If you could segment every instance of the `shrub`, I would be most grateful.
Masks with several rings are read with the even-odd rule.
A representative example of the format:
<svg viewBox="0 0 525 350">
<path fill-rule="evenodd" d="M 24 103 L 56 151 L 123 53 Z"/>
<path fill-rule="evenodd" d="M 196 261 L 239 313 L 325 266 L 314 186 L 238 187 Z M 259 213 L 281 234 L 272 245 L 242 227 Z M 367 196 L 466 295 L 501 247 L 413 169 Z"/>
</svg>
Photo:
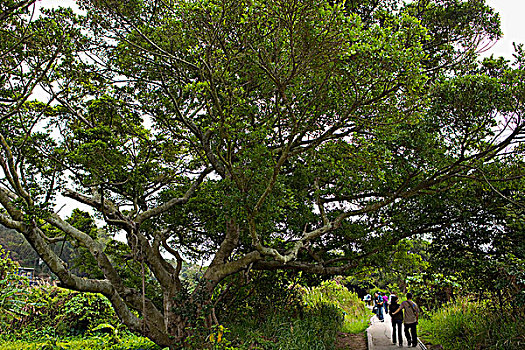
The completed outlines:
<svg viewBox="0 0 525 350">
<path fill-rule="evenodd" d="M 240 318 L 256 318 L 263 322 L 269 316 L 273 314 L 275 309 L 285 309 L 294 313 L 300 312 L 294 309 L 302 307 L 301 296 L 297 287 L 297 276 L 288 272 L 284 272 L 252 271 L 252 281 L 247 281 L 245 276 L 239 275 L 232 276 L 222 283 L 221 287 L 217 289 L 215 299 L 219 301 L 216 307 L 216 312 L 219 319 L 225 322 L 234 321 Z M 272 308 L 267 306 L 272 304 Z"/>
<path fill-rule="evenodd" d="M 3 350 L 18 350 L 22 349 L 27 350 L 47 350 L 45 349 L 60 350 L 64 349 L 73 350 L 153 350 L 160 350 L 162 349 L 149 340 L 132 334 L 128 334 L 117 344 L 113 344 L 104 337 L 74 338 L 62 339 L 58 339 L 51 337 L 44 339 L 33 341 L 22 340 L 14 341 L 4 341 L 0 340 L 0 348 Z"/>
<path fill-rule="evenodd" d="M 96 326 L 102 323 L 118 323 L 116 315 L 108 299 L 99 294 L 87 293 L 73 293 L 64 303 L 62 308 L 59 313 L 55 316 L 55 320 L 59 334 L 81 334 L 92 329 Z"/>
<path fill-rule="evenodd" d="M 36 339 L 48 336 L 71 336 L 83 334 L 102 323 L 118 324 L 118 320 L 110 303 L 106 298 L 99 294 L 73 292 L 65 289 L 54 287 L 40 287 L 27 289 L 23 299 L 25 315 L 3 329 L 3 333 L 10 333 L 25 338 Z M 19 333 L 20 329 L 24 329 L 23 334 Z"/>
<path fill-rule="evenodd" d="M 317 306 L 324 304 L 332 305 L 344 315 L 344 321 L 342 331 L 349 333 L 359 333 L 365 330 L 368 326 L 369 316 L 369 312 L 365 305 L 360 299 L 356 293 L 351 292 L 345 287 L 334 281 L 323 281 L 320 286 L 312 288 L 307 288 L 303 298 L 307 306 Z"/>
<path fill-rule="evenodd" d="M 334 281 L 325 281 L 319 286 L 311 288 L 292 285 L 284 289 L 291 296 L 280 300 L 279 304 L 273 304 L 271 299 L 266 299 L 264 295 L 258 296 L 262 300 L 267 300 L 265 309 L 262 317 L 251 314 L 229 320 L 227 324 L 230 332 L 226 335 L 233 345 L 241 349 L 283 349 L 287 350 L 298 349 L 332 349 L 338 332 L 342 330 L 346 332 L 360 333 L 368 326 L 369 314 L 364 304 L 357 295 Z"/>
</svg>

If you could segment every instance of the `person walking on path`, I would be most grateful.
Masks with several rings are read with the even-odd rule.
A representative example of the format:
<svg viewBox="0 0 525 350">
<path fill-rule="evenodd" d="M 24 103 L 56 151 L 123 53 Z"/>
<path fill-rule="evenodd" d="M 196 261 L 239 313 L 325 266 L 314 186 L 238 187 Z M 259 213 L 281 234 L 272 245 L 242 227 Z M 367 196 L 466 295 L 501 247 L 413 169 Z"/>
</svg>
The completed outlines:
<svg viewBox="0 0 525 350">
<path fill-rule="evenodd" d="M 381 322 L 374 314 L 370 319 L 370 326 L 367 330 L 367 336 L 368 350 L 393 350 L 400 349 L 397 344 L 392 344 L 392 340 L 391 336 L 392 332 L 391 323 L 391 318 L 389 314 L 384 314 L 384 322 Z"/>
<path fill-rule="evenodd" d="M 384 313 L 387 314 L 388 314 L 388 299 L 389 299 L 387 295 L 387 293 L 383 293 L 383 303 Z"/>
<path fill-rule="evenodd" d="M 384 322 L 383 309 L 383 301 L 382 297 L 380 293 L 375 293 L 374 296 L 374 305 L 376 308 L 377 309 L 376 314 L 378 318 L 381 322 Z"/>
<path fill-rule="evenodd" d="M 401 312 L 396 314 L 397 315 L 392 315 L 393 311 L 399 309 L 400 305 L 397 302 L 399 298 L 395 295 L 391 295 L 391 300 L 389 305 L 391 318 L 392 328 L 392 343 L 396 345 L 396 339 L 400 348 L 403 344 L 402 331 L 403 315 Z"/>
<path fill-rule="evenodd" d="M 367 306 L 371 305 L 371 296 L 369 293 L 365 295 L 363 299 L 365 302 Z"/>
<path fill-rule="evenodd" d="M 416 303 L 412 301 L 412 293 L 407 293 L 407 300 L 402 302 L 396 311 L 392 312 L 391 315 L 393 316 L 399 313 L 403 310 L 404 312 L 404 331 L 408 346 L 416 347 L 418 344 L 417 333 L 417 329 L 416 329 L 419 316 L 419 309 Z"/>
</svg>

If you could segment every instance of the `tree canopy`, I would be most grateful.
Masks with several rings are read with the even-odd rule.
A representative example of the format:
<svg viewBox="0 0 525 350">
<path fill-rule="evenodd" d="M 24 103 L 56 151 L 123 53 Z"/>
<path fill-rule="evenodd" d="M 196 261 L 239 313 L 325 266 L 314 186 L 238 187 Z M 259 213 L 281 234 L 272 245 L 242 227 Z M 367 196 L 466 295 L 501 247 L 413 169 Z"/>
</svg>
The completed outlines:
<svg viewBox="0 0 525 350">
<path fill-rule="evenodd" d="M 124 324 L 164 346 L 179 347 L 199 312 L 210 316 L 211 296 L 218 283 L 230 275 L 249 270 L 294 270 L 320 274 L 342 274 L 366 262 L 400 239 L 417 235 L 442 238 L 452 233 L 461 240 L 471 236 L 495 237 L 495 230 L 477 231 L 480 226 L 501 228 L 493 217 L 471 214 L 486 202 L 505 198 L 504 204 L 523 211 L 524 54 L 518 46 L 513 63 L 500 58 L 478 59 L 481 50 L 501 36 L 498 15 L 481 0 L 418 0 L 405 5 L 402 1 L 237 0 L 159 1 L 81 0 L 82 17 L 69 9 L 45 10 L 40 17 L 30 17 L 32 1 L 11 1 L 2 6 L 0 18 L 0 103 L 0 205 L 0 224 L 21 232 L 67 288 L 106 294 Z M 79 278 L 51 248 L 52 243 L 65 239 L 91 255 L 101 272 L 90 278 Z M 90 225 L 86 228 L 60 214 L 61 197 L 91 208 L 96 221 L 107 233 L 125 236 L 125 242 L 106 243 Z M 185 260 L 202 260 L 208 263 L 200 284 L 188 295 L 179 276 Z M 128 283 L 129 276 L 118 265 L 130 260 L 142 274 L 142 283 Z M 145 290 L 144 276 L 151 277 L 161 292 L 156 296 Z"/>
</svg>

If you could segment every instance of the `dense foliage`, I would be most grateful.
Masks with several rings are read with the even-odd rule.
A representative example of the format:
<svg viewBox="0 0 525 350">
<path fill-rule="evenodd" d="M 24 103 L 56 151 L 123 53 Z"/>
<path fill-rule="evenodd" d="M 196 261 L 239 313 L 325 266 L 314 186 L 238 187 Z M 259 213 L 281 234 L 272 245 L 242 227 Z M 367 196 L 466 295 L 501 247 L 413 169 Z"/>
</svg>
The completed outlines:
<svg viewBox="0 0 525 350">
<path fill-rule="evenodd" d="M 116 328 L 119 323 L 114 311 L 107 299 L 100 295 L 89 293 L 78 293 L 55 287 L 42 287 L 30 288 L 26 286 L 23 292 L 13 296 L 13 301 L 22 306 L 23 315 L 3 325 L 1 334 L 20 338 L 25 340 L 30 339 L 41 339 L 44 335 L 55 336 L 73 336 L 87 334 L 102 323 L 113 324 Z M 21 328 L 25 332 L 20 332 Z"/>
<path fill-rule="evenodd" d="M 282 291 L 270 288 L 252 290 L 252 295 L 245 296 L 243 302 L 236 306 L 241 311 L 245 314 L 234 313 L 225 318 L 225 325 L 230 332 L 224 336 L 241 349 L 333 349 L 336 336 L 339 332 L 362 333 L 368 326 L 370 315 L 364 304 L 356 295 L 334 280 L 326 281 L 315 287 L 307 287 L 299 285 L 296 278 Z M 256 279 L 254 288 L 262 280 L 268 281 L 268 276 L 263 275 L 261 279 Z M 257 309 L 260 302 L 264 302 L 266 309 Z M 250 312 L 255 305 L 257 312 Z"/>
<path fill-rule="evenodd" d="M 436 252 L 463 252 L 466 246 L 479 262 L 488 257 L 486 268 L 515 256 L 522 263 L 520 250 L 507 251 L 503 242 L 522 239 L 523 173 L 524 52 L 517 46 L 514 63 L 496 58 L 478 60 L 479 49 L 501 36 L 498 15 L 482 0 L 358 1 L 146 0 L 79 0 L 83 16 L 68 9 L 43 10 L 41 16 L 30 16 L 35 0 L 10 0 L 1 4 L 0 27 L 0 224 L 20 232 L 66 288 L 104 294 L 123 323 L 162 346 L 181 347 L 199 327 L 218 327 L 213 301 L 224 280 L 255 270 L 286 270 L 325 275 L 341 274 L 386 257 L 400 239 L 421 234 L 435 241 Z M 198 282 L 189 286 L 180 277 L 186 259 L 207 264 Z M 54 248 L 57 242 L 69 242 L 85 265 L 68 266 Z M 76 211 L 69 217 L 60 211 L 65 197 L 72 206 L 87 205 L 93 214 Z"/>
<path fill-rule="evenodd" d="M 0 348 L 5 349 L 12 349 L 33 348 L 42 350 L 51 349 L 112 349 L 117 350 L 134 348 L 151 349 L 157 348 L 151 341 L 133 335 L 124 327 L 120 323 L 109 301 L 100 294 L 74 292 L 56 287 L 45 286 L 31 287 L 27 278 L 18 274 L 19 265 L 9 258 L 8 254 L 0 246 Z"/>
<path fill-rule="evenodd" d="M 18 274 L 18 267 L 20 266 L 9 257 L 9 252 L 6 252 L 0 244 L 0 329 L 5 329 L 6 325 L 16 321 L 27 314 L 27 313 L 24 309 L 25 304 L 19 302 L 19 299 L 24 297 L 28 283 L 27 278 L 23 277 Z"/>
</svg>

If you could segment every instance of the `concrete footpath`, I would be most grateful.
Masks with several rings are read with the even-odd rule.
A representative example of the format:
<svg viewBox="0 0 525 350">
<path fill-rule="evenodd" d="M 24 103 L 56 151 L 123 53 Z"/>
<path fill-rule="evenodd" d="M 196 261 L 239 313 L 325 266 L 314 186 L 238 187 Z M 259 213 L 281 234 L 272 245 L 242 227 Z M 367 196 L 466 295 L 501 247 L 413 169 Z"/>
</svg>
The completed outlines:
<svg viewBox="0 0 525 350">
<path fill-rule="evenodd" d="M 371 324 L 367 330 L 368 344 L 368 350 L 387 350 L 402 349 L 398 345 L 392 343 L 392 328 L 390 315 L 386 314 L 384 318 L 384 322 L 381 322 L 374 314 L 370 320 L 370 324 Z M 408 347 L 406 340 L 404 337 L 404 331 L 403 333 L 403 348 L 412 349 L 421 349 L 426 350 L 426 347 L 418 340 L 418 347 Z"/>
</svg>

